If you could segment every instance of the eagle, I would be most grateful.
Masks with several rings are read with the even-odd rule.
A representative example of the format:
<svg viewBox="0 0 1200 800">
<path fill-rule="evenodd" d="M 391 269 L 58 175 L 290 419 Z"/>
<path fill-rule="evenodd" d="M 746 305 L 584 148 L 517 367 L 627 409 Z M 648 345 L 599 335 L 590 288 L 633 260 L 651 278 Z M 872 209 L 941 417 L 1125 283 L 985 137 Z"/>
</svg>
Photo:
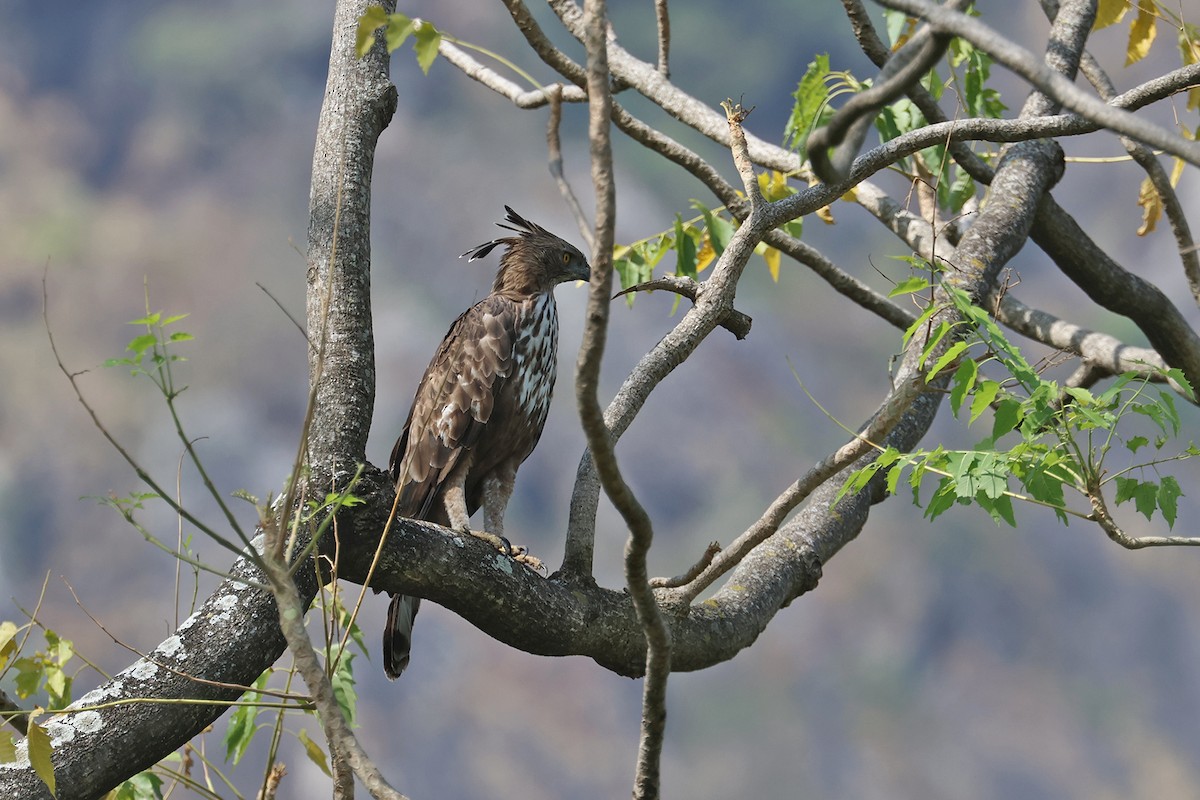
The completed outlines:
<svg viewBox="0 0 1200 800">
<path fill-rule="evenodd" d="M 574 246 L 505 206 L 506 219 L 496 225 L 517 234 L 479 244 L 461 255 L 472 261 L 483 258 L 500 246 L 506 246 L 490 294 L 460 315 L 451 325 L 420 380 L 408 417 L 390 457 L 390 473 L 397 490 L 397 515 L 431 522 L 485 539 L 506 553 L 513 554 L 503 534 L 503 518 L 518 468 L 533 451 L 543 431 L 556 378 L 558 321 L 553 289 L 562 282 L 590 279 L 590 267 L 584 255 Z M 392 595 L 383 638 L 383 664 L 388 678 L 395 680 L 408 665 L 413 622 L 419 607 L 419 597 Z M 484 531 L 472 531 L 468 518 L 482 506 Z"/>
</svg>

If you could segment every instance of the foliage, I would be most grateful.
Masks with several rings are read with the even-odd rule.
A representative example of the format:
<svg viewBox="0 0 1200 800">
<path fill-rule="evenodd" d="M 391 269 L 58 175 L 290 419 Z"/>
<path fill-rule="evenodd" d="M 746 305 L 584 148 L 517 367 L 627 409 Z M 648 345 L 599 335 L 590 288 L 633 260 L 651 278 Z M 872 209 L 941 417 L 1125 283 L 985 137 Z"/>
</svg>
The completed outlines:
<svg viewBox="0 0 1200 800">
<path fill-rule="evenodd" d="M 1200 454 L 1192 442 L 1176 454 L 1164 454 L 1164 448 L 1180 434 L 1180 421 L 1171 390 L 1151 386 L 1148 376 L 1131 373 L 1120 375 L 1099 395 L 1081 387 L 1063 386 L 1043 376 L 1006 337 L 992 317 L 958 288 L 942 285 L 947 301 L 930 304 L 904 335 L 906 341 L 919 331 L 931 331 L 921 359 L 925 380 L 929 385 L 947 384 L 950 405 L 956 417 L 966 408 L 970 427 L 992 410 L 990 432 L 972 449 L 953 450 L 942 447 L 905 453 L 883 447 L 873 462 L 849 474 L 837 498 L 860 490 L 882 473 L 888 491 L 895 494 L 906 473 L 914 504 L 922 506 L 921 491 L 927 477 L 937 481 L 933 492 L 924 502 L 925 516 L 932 520 L 956 505 L 977 505 L 997 521 L 1016 526 L 1013 499 L 1049 507 L 1064 524 L 1070 515 L 1090 519 L 1089 513 L 1073 510 L 1065 499 L 1069 491 L 1088 498 L 1111 482 L 1115 484 L 1117 505 L 1131 500 L 1148 521 L 1157 510 L 1172 529 L 1178 517 L 1177 500 L 1183 493 L 1176 477 L 1157 474 L 1161 465 Z M 1133 456 L 1150 446 L 1153 457 L 1124 466 L 1109 475 L 1110 456 L 1118 445 Z M 926 278 L 915 278 L 899 286 L 893 294 L 915 293 L 931 287 Z M 1167 368 L 1160 376 L 1190 394 L 1191 389 L 1181 371 Z M 1154 439 L 1127 430 L 1136 418 L 1149 420 L 1155 432 Z M 954 320 L 935 322 L 949 305 L 957 314 Z M 934 361 L 932 355 L 943 341 L 951 342 Z M 999 368 L 999 375 L 989 376 L 988 368 Z"/>
</svg>

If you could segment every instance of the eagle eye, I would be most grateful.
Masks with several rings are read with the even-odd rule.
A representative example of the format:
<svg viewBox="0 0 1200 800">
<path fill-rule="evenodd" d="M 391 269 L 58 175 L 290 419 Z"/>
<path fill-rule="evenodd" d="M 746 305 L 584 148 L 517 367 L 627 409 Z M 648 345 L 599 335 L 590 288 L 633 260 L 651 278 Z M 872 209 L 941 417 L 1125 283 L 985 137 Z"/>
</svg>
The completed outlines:
<svg viewBox="0 0 1200 800">
<path fill-rule="evenodd" d="M 562 262 L 565 266 L 570 263 L 571 257 L 570 253 L 564 251 L 562 255 Z"/>
</svg>

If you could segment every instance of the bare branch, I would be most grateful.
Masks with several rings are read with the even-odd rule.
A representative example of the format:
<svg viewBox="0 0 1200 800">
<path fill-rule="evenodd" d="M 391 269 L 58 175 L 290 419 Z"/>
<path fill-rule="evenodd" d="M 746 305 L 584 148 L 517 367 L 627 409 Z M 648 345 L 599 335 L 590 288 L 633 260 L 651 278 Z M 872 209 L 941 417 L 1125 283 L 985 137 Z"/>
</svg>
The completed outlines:
<svg viewBox="0 0 1200 800">
<path fill-rule="evenodd" d="M 373 797 L 388 800 L 407 800 L 391 787 L 362 748 L 340 709 L 331 681 L 312 647 L 304 622 L 305 603 L 301 599 L 286 564 L 269 557 L 265 559 L 266 570 L 277 605 L 280 629 L 295 660 L 296 667 L 309 689 L 313 702 L 317 708 L 326 739 L 330 746 L 334 772 L 334 798 L 349 800 L 353 797 L 355 775 L 361 780 Z"/>
<path fill-rule="evenodd" d="M 439 44 L 439 54 L 469 77 L 512 101 L 519 108 L 528 109 L 541 107 L 551 103 L 551 93 L 557 90 L 562 92 L 562 99 L 571 102 L 584 102 L 587 96 L 577 87 L 568 87 L 564 90 L 559 83 L 530 90 L 526 90 L 481 63 L 456 44 L 443 38 Z"/>
<path fill-rule="evenodd" d="M 550 113 L 547 125 L 548 167 L 558 186 L 561 194 L 575 219 L 581 235 L 590 251 L 594 250 L 594 239 L 593 232 L 573 190 L 564 175 L 563 162 L 559 132 L 561 121 L 563 87 L 557 83 L 550 91 Z"/>
<path fill-rule="evenodd" d="M 682 574 L 669 578 L 652 578 L 649 582 L 651 588 L 676 588 L 681 587 L 691 582 L 707 568 L 714 558 L 722 549 L 720 544 L 714 541 L 709 544 L 698 561 Z"/>
<path fill-rule="evenodd" d="M 664 275 L 657 278 L 630 286 L 614 295 L 613 299 L 634 293 L 646 291 L 665 290 L 687 298 L 695 302 L 703 290 L 703 284 L 687 276 L 671 275 Z M 732 308 L 723 320 L 719 322 L 720 326 L 726 328 L 739 340 L 744 339 L 750 332 L 752 320 L 749 316 Z"/>
<path fill-rule="evenodd" d="M 577 404 L 592 458 L 603 489 L 624 520 L 629 531 L 624 556 L 626 584 L 646 641 L 646 674 L 644 679 L 640 737 L 632 797 L 640 800 L 659 796 L 661 754 L 666 721 L 666 685 L 670 672 L 671 636 L 648 582 L 647 555 L 653 540 L 652 521 L 622 477 L 597 395 L 600 365 L 607 333 L 613 270 L 612 256 L 616 206 L 611 145 L 611 97 L 607 51 L 607 20 L 605 0 L 586 0 L 584 15 L 589 111 L 589 137 L 596 204 L 595 235 L 587 319 L 576 370 Z"/>
<path fill-rule="evenodd" d="M 655 0 L 655 8 L 657 28 L 658 52 L 657 69 L 664 78 L 670 78 L 669 60 L 670 40 L 670 28 L 668 4 L 668 0 Z"/>
</svg>

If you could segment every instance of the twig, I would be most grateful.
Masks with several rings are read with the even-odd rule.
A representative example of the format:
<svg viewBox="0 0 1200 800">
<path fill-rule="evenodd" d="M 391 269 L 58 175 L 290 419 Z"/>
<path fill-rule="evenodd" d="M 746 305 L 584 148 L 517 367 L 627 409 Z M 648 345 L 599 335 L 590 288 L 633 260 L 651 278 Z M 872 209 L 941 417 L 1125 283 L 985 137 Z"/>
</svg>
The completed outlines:
<svg viewBox="0 0 1200 800">
<path fill-rule="evenodd" d="M 687 276 L 671 275 L 665 275 L 630 286 L 613 295 L 613 299 L 637 292 L 663 290 L 685 297 L 695 302 L 703 291 L 703 284 Z M 732 308 L 719 322 L 720 326 L 728 330 L 739 340 L 745 339 L 749 333 L 752 325 L 751 317 Z"/>
<path fill-rule="evenodd" d="M 810 469 L 775 499 L 765 513 L 750 527 L 712 559 L 711 563 L 680 591 L 679 601 L 690 604 L 698 595 L 718 578 L 738 564 L 749 552 L 777 531 L 787 515 L 820 486 L 843 469 L 878 447 L 877 442 L 881 442 L 903 417 L 925 386 L 924 376 L 918 375 L 908 381 L 895 387 L 862 431 Z"/>
<path fill-rule="evenodd" d="M 256 285 L 272 300 L 287 319 L 291 321 L 308 343 L 311 349 L 314 347 L 303 326 L 286 308 L 279 299 L 274 296 L 262 283 L 256 281 Z"/>
<path fill-rule="evenodd" d="M 289 707 L 305 708 L 310 706 L 308 698 L 302 695 L 239 684 L 201 678 L 174 668 L 160 660 L 153 659 L 150 655 L 140 651 L 118 638 L 97 618 L 82 603 L 73 587 L 66 579 L 62 578 L 73 598 L 76 605 L 98 629 L 102 631 L 115 644 L 133 654 L 145 662 L 150 663 L 195 683 L 242 692 L 253 691 L 266 696 L 276 697 L 297 704 Z"/>
<path fill-rule="evenodd" d="M 666 79 L 670 77 L 669 59 L 670 43 L 670 26 L 668 4 L 668 0 L 655 0 L 655 8 L 657 28 L 658 52 L 657 70 Z"/>
<path fill-rule="evenodd" d="M 296 668 L 308 687 L 318 711 L 324 733 L 331 750 L 341 757 L 334 760 L 336 796 L 353 797 L 353 775 L 357 774 L 374 797 L 386 800 L 405 800 L 404 796 L 391 787 L 362 748 L 340 710 L 329 676 L 323 668 L 308 636 L 304 623 L 303 606 L 286 564 L 270 555 L 264 559 L 266 573 L 278 605 L 280 626 L 296 664 Z M 349 788 L 344 782 L 349 777 Z"/>
<path fill-rule="evenodd" d="M 1170 546 L 1200 546 L 1200 537 L 1154 536 L 1132 536 L 1125 532 L 1116 522 L 1109 511 L 1097 476 L 1090 476 L 1087 485 L 1087 494 L 1093 510 L 1089 518 L 1096 522 L 1112 540 L 1126 549 L 1135 550 L 1149 547 Z"/>
<path fill-rule="evenodd" d="M 548 168 L 555 181 L 575 220 L 589 251 L 594 251 L 594 236 L 590 225 L 569 182 L 565 178 L 559 131 L 562 117 L 562 96 L 563 88 L 561 84 L 554 84 L 550 94 L 550 112 L 547 127 Z"/>
<path fill-rule="evenodd" d="M 19 732 L 22 736 L 26 736 L 28 732 L 29 713 L 15 702 L 4 690 L 0 688 L 0 720 L 6 722 Z"/>
<path fill-rule="evenodd" d="M 713 559 L 722 549 L 718 542 L 712 541 L 707 547 L 698 561 L 685 572 L 671 578 L 658 577 L 650 579 L 649 584 L 652 588 L 678 588 L 691 582 L 711 563 Z"/>
</svg>

